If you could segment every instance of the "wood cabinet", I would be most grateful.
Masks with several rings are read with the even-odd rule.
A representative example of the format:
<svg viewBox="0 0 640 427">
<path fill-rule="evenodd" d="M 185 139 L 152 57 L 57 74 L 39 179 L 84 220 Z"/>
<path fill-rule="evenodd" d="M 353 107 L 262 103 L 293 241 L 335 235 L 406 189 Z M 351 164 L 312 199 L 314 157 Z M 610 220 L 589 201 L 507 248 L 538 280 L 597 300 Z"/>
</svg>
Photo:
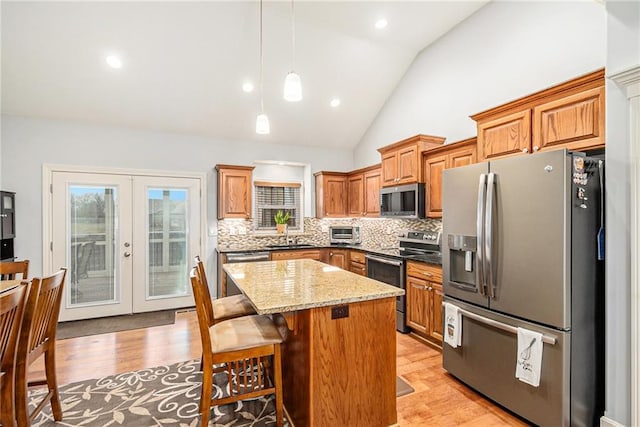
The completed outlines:
<svg viewBox="0 0 640 427">
<path fill-rule="evenodd" d="M 326 263 L 340 268 L 347 271 L 349 265 L 348 262 L 348 249 L 338 249 L 330 248 L 328 249 L 324 249 L 322 254 L 321 261 Z"/>
<path fill-rule="evenodd" d="M 443 336 L 442 303 L 443 299 L 442 280 L 442 270 L 440 266 L 408 261 L 407 266 L 406 280 L 407 304 L 406 310 L 407 314 L 406 320 L 407 324 L 414 332 L 435 347 L 441 348 Z"/>
<path fill-rule="evenodd" d="M 303 250 L 297 250 L 275 251 L 271 253 L 271 261 L 282 260 L 305 259 L 321 260 L 321 249 L 305 249 Z"/>
<path fill-rule="evenodd" d="M 604 68 L 597 71 L 560 84 L 544 90 L 471 116 L 477 123 L 477 152 L 480 161 L 541 151 L 563 148 L 574 150 L 587 150 L 601 148 L 605 146 L 605 103 Z"/>
<path fill-rule="evenodd" d="M 449 169 L 466 165 L 476 163 L 476 150 L 477 142 L 475 137 L 449 144 L 437 149 L 424 152 L 424 165 L 423 169 L 425 174 L 424 178 L 426 190 L 426 195 L 425 199 L 426 205 L 426 216 L 430 218 L 442 218 L 442 174 L 445 169 Z"/>
<path fill-rule="evenodd" d="M 316 206 L 316 217 L 320 218 L 325 217 L 343 217 L 347 216 L 348 190 L 348 185 L 347 174 L 342 172 L 332 172 L 322 171 L 314 174 L 315 178 Z"/>
<path fill-rule="evenodd" d="M 353 273 L 365 276 L 367 275 L 366 266 L 366 262 L 365 253 L 360 251 L 354 250 L 350 250 L 349 255 L 349 270 Z"/>
<path fill-rule="evenodd" d="M 445 138 L 426 135 L 417 135 L 415 136 L 378 149 L 381 155 L 381 179 L 383 187 L 388 186 L 398 185 L 421 182 L 423 178 L 421 156 L 423 151 L 443 145 Z"/>
<path fill-rule="evenodd" d="M 227 165 L 216 165 L 216 169 L 218 173 L 218 219 L 231 218 L 239 218 L 250 219 L 252 210 L 252 172 L 255 167 Z"/>
<path fill-rule="evenodd" d="M 381 173 L 381 169 L 380 165 L 375 165 L 370 167 L 351 172 L 348 176 L 348 215 L 354 217 L 375 217 L 379 215 L 379 200 Z"/>
</svg>

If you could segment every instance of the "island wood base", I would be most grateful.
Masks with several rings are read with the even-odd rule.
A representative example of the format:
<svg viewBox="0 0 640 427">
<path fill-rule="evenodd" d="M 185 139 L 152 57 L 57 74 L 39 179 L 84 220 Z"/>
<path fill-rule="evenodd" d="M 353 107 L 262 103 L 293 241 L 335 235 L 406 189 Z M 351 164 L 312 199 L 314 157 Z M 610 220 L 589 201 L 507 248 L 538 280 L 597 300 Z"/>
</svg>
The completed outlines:
<svg viewBox="0 0 640 427">
<path fill-rule="evenodd" d="M 297 427 L 328 426 L 334 427 L 347 426 L 365 426 L 370 427 L 394 425 L 397 421 L 396 404 L 396 368 L 395 297 L 348 304 L 340 307 L 348 307 L 348 317 L 332 319 L 332 307 L 313 308 L 285 314 L 289 329 L 289 334 L 283 346 L 283 383 L 284 404 L 293 425 Z"/>
</svg>

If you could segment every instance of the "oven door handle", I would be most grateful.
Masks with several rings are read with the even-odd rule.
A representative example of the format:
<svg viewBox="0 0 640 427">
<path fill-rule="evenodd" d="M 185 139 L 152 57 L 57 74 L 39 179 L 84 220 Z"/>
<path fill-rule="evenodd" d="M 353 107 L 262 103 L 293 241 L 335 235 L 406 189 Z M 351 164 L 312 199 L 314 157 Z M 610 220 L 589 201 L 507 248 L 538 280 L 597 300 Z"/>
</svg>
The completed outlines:
<svg viewBox="0 0 640 427">
<path fill-rule="evenodd" d="M 365 259 L 369 260 L 399 267 L 403 265 L 403 261 L 397 261 L 379 257 L 374 256 L 370 255 L 365 255 Z"/>
</svg>

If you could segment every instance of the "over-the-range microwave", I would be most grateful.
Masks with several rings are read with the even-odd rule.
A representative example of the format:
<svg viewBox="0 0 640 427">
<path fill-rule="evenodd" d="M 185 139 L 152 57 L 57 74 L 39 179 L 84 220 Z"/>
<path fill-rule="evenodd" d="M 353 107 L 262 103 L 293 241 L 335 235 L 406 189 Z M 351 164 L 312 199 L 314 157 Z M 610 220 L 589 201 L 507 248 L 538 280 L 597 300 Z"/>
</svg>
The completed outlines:
<svg viewBox="0 0 640 427">
<path fill-rule="evenodd" d="M 417 183 L 398 186 L 382 188 L 380 191 L 380 217 L 403 218 L 425 218 L 425 187 L 423 183 Z"/>
</svg>

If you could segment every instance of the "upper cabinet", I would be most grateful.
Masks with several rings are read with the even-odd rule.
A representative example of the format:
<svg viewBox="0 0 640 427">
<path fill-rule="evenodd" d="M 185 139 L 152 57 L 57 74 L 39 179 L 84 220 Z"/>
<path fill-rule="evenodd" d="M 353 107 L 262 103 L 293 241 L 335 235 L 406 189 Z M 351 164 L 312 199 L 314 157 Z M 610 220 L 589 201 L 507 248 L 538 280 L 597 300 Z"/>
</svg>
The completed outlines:
<svg viewBox="0 0 640 427">
<path fill-rule="evenodd" d="M 216 165 L 216 169 L 218 173 L 218 219 L 229 218 L 239 218 L 250 219 L 252 210 L 252 172 L 255 167 L 227 165 Z"/>
<path fill-rule="evenodd" d="M 424 161 L 423 162 L 424 178 L 426 190 L 426 215 L 430 218 L 442 218 L 442 174 L 444 170 L 476 163 L 476 148 L 477 142 L 475 137 L 454 143 L 448 144 L 440 148 L 428 151 L 423 154 Z"/>
<path fill-rule="evenodd" d="M 477 153 L 480 161 L 503 157 L 562 148 L 581 150 L 601 148 L 605 145 L 604 117 L 605 113 L 604 68 L 597 71 L 477 114 L 471 117 L 477 122 Z"/>
<path fill-rule="evenodd" d="M 375 217 L 379 216 L 379 196 L 381 185 L 381 165 L 376 165 L 348 173 L 348 215 L 358 217 L 362 216 Z"/>
<path fill-rule="evenodd" d="M 315 178 L 316 204 L 316 217 L 320 218 L 325 217 L 347 217 L 348 189 L 347 173 L 338 172 L 330 172 L 322 171 L 314 174 Z"/>
<path fill-rule="evenodd" d="M 382 171 L 381 176 L 383 187 L 410 183 L 421 182 L 423 175 L 421 157 L 423 151 L 441 146 L 446 138 L 426 135 L 417 135 L 412 137 L 378 149 L 381 154 Z"/>
<path fill-rule="evenodd" d="M 379 199 L 381 170 L 380 165 L 376 165 L 346 173 L 340 172 L 330 172 L 324 171 L 315 173 L 316 207 L 316 217 L 377 217 L 379 213 Z"/>
</svg>

